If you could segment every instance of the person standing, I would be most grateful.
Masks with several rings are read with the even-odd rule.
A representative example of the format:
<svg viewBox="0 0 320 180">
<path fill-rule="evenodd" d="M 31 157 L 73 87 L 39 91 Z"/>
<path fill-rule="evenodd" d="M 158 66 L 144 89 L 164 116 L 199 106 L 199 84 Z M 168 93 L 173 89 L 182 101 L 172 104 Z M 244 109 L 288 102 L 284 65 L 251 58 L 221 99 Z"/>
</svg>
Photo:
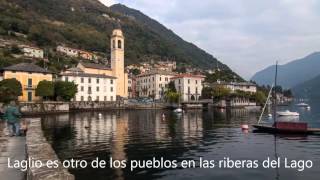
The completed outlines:
<svg viewBox="0 0 320 180">
<path fill-rule="evenodd" d="M 16 105 L 15 101 L 11 101 L 9 105 L 6 109 L 3 116 L 4 120 L 6 120 L 9 131 L 9 135 L 10 137 L 15 136 L 19 136 L 20 134 L 20 120 L 21 114 L 17 106 Z"/>
</svg>

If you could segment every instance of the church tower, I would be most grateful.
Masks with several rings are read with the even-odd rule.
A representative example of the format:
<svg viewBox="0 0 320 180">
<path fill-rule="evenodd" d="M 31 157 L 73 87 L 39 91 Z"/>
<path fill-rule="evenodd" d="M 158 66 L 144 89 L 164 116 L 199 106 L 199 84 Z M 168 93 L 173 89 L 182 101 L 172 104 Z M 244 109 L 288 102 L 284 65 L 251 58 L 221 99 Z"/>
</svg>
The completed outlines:
<svg viewBox="0 0 320 180">
<path fill-rule="evenodd" d="M 122 97 L 127 97 L 128 85 L 128 76 L 126 72 L 125 74 L 124 63 L 124 37 L 122 32 L 121 29 L 114 29 L 112 33 L 110 46 L 111 44 L 111 65 L 112 73 L 117 79 L 117 90 L 116 94 Z"/>
</svg>

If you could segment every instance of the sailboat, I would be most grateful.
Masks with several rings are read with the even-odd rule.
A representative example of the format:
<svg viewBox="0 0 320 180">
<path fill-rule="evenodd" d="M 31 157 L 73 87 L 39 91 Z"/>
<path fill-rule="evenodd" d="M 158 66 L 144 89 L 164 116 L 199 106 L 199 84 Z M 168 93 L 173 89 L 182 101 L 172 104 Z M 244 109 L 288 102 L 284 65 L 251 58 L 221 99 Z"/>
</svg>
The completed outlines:
<svg viewBox="0 0 320 180">
<path fill-rule="evenodd" d="M 266 104 L 264 106 L 258 122 L 257 124 L 253 125 L 253 127 L 259 131 L 273 133 L 282 133 L 303 134 L 307 134 L 320 133 L 320 128 L 310 128 L 308 127 L 308 123 L 304 122 L 287 122 L 277 121 L 277 107 L 276 92 L 276 88 L 272 88 L 277 86 L 278 61 L 277 63 L 276 61 L 275 79 L 274 84 L 271 88 L 267 98 Z M 271 96 L 273 90 L 273 96 L 274 106 L 273 115 L 272 120 L 273 118 L 273 122 L 272 124 L 268 123 L 261 123 L 261 120 L 265 111 L 267 103 Z"/>
</svg>

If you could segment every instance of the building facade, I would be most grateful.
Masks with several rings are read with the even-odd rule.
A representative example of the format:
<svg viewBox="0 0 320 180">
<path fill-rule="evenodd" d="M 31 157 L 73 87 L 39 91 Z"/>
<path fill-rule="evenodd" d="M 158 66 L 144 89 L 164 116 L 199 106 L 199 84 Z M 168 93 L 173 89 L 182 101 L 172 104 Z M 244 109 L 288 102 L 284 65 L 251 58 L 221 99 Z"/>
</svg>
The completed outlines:
<svg viewBox="0 0 320 180">
<path fill-rule="evenodd" d="M 39 82 L 43 80 L 52 81 L 52 73 L 34 64 L 28 63 L 21 63 L 14 65 L 10 66 L 3 69 L 3 79 L 9 79 L 14 78 L 16 79 L 21 83 L 22 87 L 22 96 L 18 96 L 18 100 L 22 102 L 31 102 L 40 100 L 41 98 L 37 96 L 35 96 L 35 90 Z"/>
<path fill-rule="evenodd" d="M 116 77 L 116 92 L 117 96 L 123 97 L 126 98 L 128 97 L 128 75 L 125 71 L 124 66 L 124 37 L 122 31 L 119 29 L 114 29 L 111 38 L 111 68 L 104 65 L 91 63 L 86 63 L 80 62 L 77 67 L 84 71 L 85 73 L 94 74 L 102 74 L 104 75 Z"/>
<path fill-rule="evenodd" d="M 20 47 L 22 51 L 24 56 L 34 58 L 38 58 L 43 59 L 44 57 L 44 51 L 41 49 L 36 47 L 28 46 L 22 46 Z"/>
<path fill-rule="evenodd" d="M 204 76 L 199 75 L 185 74 L 180 74 L 171 78 L 172 81 L 174 82 L 176 90 L 181 94 L 181 101 L 185 102 L 194 101 L 198 101 L 201 95 L 203 86 L 202 85 L 202 81 L 204 80 Z"/>
<path fill-rule="evenodd" d="M 57 45 L 56 51 L 58 52 L 66 55 L 72 57 L 80 58 L 88 60 L 93 60 L 97 59 L 97 56 L 93 53 L 86 51 L 78 49 L 76 49 L 64 46 L 59 45 L 58 47 Z"/>
<path fill-rule="evenodd" d="M 73 83 L 77 84 L 78 91 L 74 98 L 73 97 L 73 101 L 115 101 L 116 99 L 116 78 L 114 77 L 101 74 L 91 74 L 85 73 L 81 69 L 77 68 L 72 68 L 60 74 L 61 78 L 62 81 L 75 82 Z"/>
<path fill-rule="evenodd" d="M 136 82 L 137 80 L 137 89 L 139 97 L 151 97 L 157 100 L 162 99 L 170 81 L 170 77 L 171 79 L 175 74 L 171 72 L 161 71 L 151 71 L 137 76 Z"/>
<path fill-rule="evenodd" d="M 136 77 L 132 75 L 131 74 L 128 78 L 128 97 L 131 98 L 135 98 L 137 96 L 136 83 Z"/>
</svg>

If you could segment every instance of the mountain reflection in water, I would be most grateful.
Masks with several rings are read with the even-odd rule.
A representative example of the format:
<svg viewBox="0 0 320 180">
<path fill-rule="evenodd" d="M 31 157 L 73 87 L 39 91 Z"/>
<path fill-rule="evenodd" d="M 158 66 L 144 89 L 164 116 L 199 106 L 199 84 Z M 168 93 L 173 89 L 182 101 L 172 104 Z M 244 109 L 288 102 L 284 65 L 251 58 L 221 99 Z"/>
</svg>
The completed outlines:
<svg viewBox="0 0 320 180">
<path fill-rule="evenodd" d="M 260 113 L 250 112 L 244 109 L 233 109 L 231 110 L 211 110 L 207 111 L 197 110 L 190 110 L 182 115 L 178 115 L 166 110 L 144 110 L 89 112 L 81 112 L 43 117 L 43 127 L 46 136 L 52 144 L 60 159 L 83 159 L 89 162 L 97 158 L 107 160 L 111 157 L 120 160 L 151 160 L 154 156 L 157 160 L 162 157 L 167 160 L 194 160 L 198 161 L 200 157 L 209 160 L 218 160 L 228 157 L 235 160 L 263 160 L 268 157 L 275 158 L 275 153 L 280 157 L 305 160 L 310 159 L 315 162 L 315 167 L 302 172 L 292 169 L 264 169 L 260 168 L 254 169 L 203 169 L 199 168 L 185 169 L 180 168 L 174 169 L 135 169 L 132 173 L 129 167 L 124 169 L 95 169 L 91 168 L 79 169 L 70 169 L 71 173 L 75 174 L 77 180 L 93 179 L 97 180 L 108 179 L 206 179 L 245 179 L 249 180 L 266 179 L 292 180 L 297 179 L 318 179 L 320 156 L 320 140 L 319 136 L 297 137 L 284 137 L 263 133 L 241 132 L 240 124 L 255 124 Z M 165 118 L 161 115 L 165 113 Z"/>
</svg>

